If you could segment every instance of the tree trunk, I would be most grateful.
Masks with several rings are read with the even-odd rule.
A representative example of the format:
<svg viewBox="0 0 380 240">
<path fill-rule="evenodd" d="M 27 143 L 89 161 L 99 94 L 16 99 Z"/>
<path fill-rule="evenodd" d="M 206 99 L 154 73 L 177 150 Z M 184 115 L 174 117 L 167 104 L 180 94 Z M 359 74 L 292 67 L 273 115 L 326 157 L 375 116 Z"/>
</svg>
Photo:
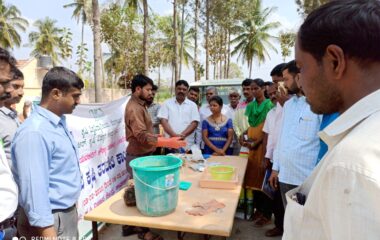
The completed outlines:
<svg viewBox="0 0 380 240">
<path fill-rule="evenodd" d="M 199 4 L 199 0 L 195 0 L 195 16 L 194 33 L 194 75 L 195 81 L 197 81 L 199 80 L 198 75 L 198 65 L 197 52 L 198 44 L 197 40 L 198 30 L 198 20 Z"/>
<path fill-rule="evenodd" d="M 92 0 L 93 22 L 93 29 L 92 27 L 93 32 L 94 52 L 94 72 L 95 94 L 95 102 L 101 102 L 101 86 L 102 82 L 101 71 L 102 68 L 101 63 L 101 43 L 100 22 L 100 18 L 99 5 L 98 0 Z"/>
<path fill-rule="evenodd" d="M 254 61 L 250 60 L 249 65 L 249 78 L 251 78 L 252 74 L 252 62 Z"/>
<path fill-rule="evenodd" d="M 176 83 L 179 79 L 178 64 L 178 60 L 177 41 L 177 1 L 175 0 L 173 2 L 173 39 L 174 63 L 174 80 Z"/>
<path fill-rule="evenodd" d="M 85 23 L 82 19 L 82 23 L 81 36 L 81 46 L 83 49 L 84 45 L 83 47 L 84 41 L 84 27 Z M 79 73 L 82 74 L 83 70 L 82 61 L 79 61 L 79 67 L 78 65 L 79 69 Z"/>
<path fill-rule="evenodd" d="M 182 5 L 181 22 L 181 43 L 180 50 L 179 67 L 179 78 L 181 78 L 182 66 L 183 55 L 184 47 L 184 28 L 185 24 L 184 23 L 185 7 L 186 1 L 183 1 Z"/>
<path fill-rule="evenodd" d="M 219 61 L 219 79 L 222 79 L 223 77 L 223 63 L 222 54 Z"/>
<path fill-rule="evenodd" d="M 161 73 L 160 72 L 161 66 L 159 63 L 158 68 L 158 81 L 157 84 L 159 90 L 161 86 Z M 157 94 L 156 102 L 159 102 L 159 94 Z"/>
<path fill-rule="evenodd" d="M 147 0 L 143 0 L 143 9 L 144 13 L 143 20 L 144 27 L 143 40 L 143 70 L 145 75 L 148 75 L 149 68 L 149 64 L 148 45 L 148 33 L 149 29 L 148 16 L 148 7 Z"/>
<path fill-rule="evenodd" d="M 228 31 L 228 52 L 227 67 L 227 78 L 229 78 L 230 67 L 231 55 L 231 33 L 232 32 Z"/>
<path fill-rule="evenodd" d="M 100 60 L 101 66 L 102 82 L 102 88 L 107 88 L 106 81 L 104 66 L 103 57 L 102 50 L 100 47 Z"/>
<path fill-rule="evenodd" d="M 223 74 L 224 70 L 223 65 L 224 57 L 224 53 L 222 50 L 220 53 L 220 60 L 219 65 L 220 63 L 219 70 L 220 74 L 219 78 L 222 79 L 223 79 Z M 223 50 L 224 46 L 224 31 L 221 27 L 220 45 L 220 48 L 219 49 Z"/>
<path fill-rule="evenodd" d="M 227 72 L 228 62 L 227 58 L 228 60 L 228 33 L 226 29 L 224 32 L 224 58 L 223 56 L 224 60 L 224 78 L 227 79 L 228 79 Z"/>
<path fill-rule="evenodd" d="M 206 80 L 209 80 L 209 45 L 209 33 L 210 17 L 209 0 L 206 0 L 206 28 L 205 41 L 206 59 Z"/>
<path fill-rule="evenodd" d="M 217 63 L 214 64 L 214 69 L 213 78 L 214 80 L 218 77 L 216 75 L 217 73 Z M 209 80 L 208 78 L 207 80 Z"/>
</svg>

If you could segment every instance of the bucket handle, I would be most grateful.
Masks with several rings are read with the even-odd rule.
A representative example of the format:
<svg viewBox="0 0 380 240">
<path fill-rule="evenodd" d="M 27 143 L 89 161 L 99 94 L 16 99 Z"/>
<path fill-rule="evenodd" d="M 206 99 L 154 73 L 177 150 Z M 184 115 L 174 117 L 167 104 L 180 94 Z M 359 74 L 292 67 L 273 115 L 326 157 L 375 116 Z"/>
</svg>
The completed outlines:
<svg viewBox="0 0 380 240">
<path fill-rule="evenodd" d="M 178 185 L 173 186 L 168 188 L 161 188 L 153 186 L 143 181 L 139 178 L 137 174 L 133 174 L 135 175 L 133 177 L 135 178 L 143 184 L 151 188 L 158 190 L 164 191 L 173 189 L 178 187 Z"/>
</svg>

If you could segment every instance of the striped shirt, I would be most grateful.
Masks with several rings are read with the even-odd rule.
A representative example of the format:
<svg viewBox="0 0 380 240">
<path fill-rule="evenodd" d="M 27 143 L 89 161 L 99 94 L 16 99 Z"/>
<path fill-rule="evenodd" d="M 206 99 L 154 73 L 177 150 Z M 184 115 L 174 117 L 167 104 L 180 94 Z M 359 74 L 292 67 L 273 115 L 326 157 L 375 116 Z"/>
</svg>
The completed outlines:
<svg viewBox="0 0 380 240">
<path fill-rule="evenodd" d="M 321 122 L 321 116 L 311 112 L 310 107 L 304 96 L 300 97 L 294 96 L 286 102 L 283 109 L 283 120 L 278 143 L 273 154 L 273 165 L 272 169 L 279 172 L 279 181 L 283 183 L 294 185 L 300 185 L 310 174 L 316 165 L 320 146 L 318 133 Z"/>
</svg>

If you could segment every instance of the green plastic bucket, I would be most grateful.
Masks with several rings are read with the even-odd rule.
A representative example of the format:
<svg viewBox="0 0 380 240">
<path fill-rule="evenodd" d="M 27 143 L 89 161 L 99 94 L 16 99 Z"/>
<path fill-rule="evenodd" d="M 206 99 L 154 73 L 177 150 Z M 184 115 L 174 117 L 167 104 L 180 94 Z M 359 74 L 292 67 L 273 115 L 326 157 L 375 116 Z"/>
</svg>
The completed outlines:
<svg viewBox="0 0 380 240">
<path fill-rule="evenodd" d="M 139 211 L 143 214 L 149 216 L 161 216 L 166 215 L 174 211 L 178 202 L 178 194 L 180 178 L 179 175 L 179 169 L 182 165 L 182 159 L 172 156 L 162 156 L 158 155 L 156 156 L 149 156 L 137 158 L 131 161 L 130 165 L 133 170 L 133 176 L 135 184 L 136 205 Z"/>
</svg>

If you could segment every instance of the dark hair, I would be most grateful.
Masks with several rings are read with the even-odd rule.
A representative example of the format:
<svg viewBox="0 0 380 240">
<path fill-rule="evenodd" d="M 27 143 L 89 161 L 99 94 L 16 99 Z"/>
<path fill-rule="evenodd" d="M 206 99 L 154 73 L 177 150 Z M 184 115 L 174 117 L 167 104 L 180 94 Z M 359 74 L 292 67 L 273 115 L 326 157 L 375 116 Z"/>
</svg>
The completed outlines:
<svg viewBox="0 0 380 240">
<path fill-rule="evenodd" d="M 273 68 L 270 74 L 270 76 L 276 76 L 281 77 L 283 76 L 282 72 L 284 67 L 286 64 L 287 63 L 283 63 L 279 64 Z"/>
<path fill-rule="evenodd" d="M 158 86 L 154 84 L 152 87 L 152 91 L 157 91 L 158 90 Z"/>
<path fill-rule="evenodd" d="M 142 74 L 138 74 L 133 77 L 131 85 L 132 93 L 134 93 L 137 87 L 141 87 L 142 88 L 147 85 L 149 84 L 150 85 L 153 87 L 154 85 L 153 81 L 148 77 Z"/>
<path fill-rule="evenodd" d="M 266 85 L 265 84 L 264 80 L 263 80 L 259 78 L 255 78 L 257 79 L 253 79 L 252 82 L 253 83 L 254 83 L 261 88 L 262 88 Z"/>
<path fill-rule="evenodd" d="M 301 49 L 311 54 L 316 60 L 320 62 L 328 45 L 333 44 L 339 46 L 347 56 L 354 58 L 363 63 L 370 61 L 380 61 L 380 1 L 376 0 L 336 0 L 328 3 L 311 12 L 299 29 L 298 37 Z"/>
<path fill-rule="evenodd" d="M 200 91 L 199 87 L 195 86 L 191 86 L 189 89 L 189 91 L 193 91 L 199 93 L 200 93 Z"/>
<path fill-rule="evenodd" d="M 182 85 L 185 85 L 188 89 L 189 87 L 189 85 L 187 81 L 183 80 L 180 80 L 175 83 L 175 87 Z"/>
<path fill-rule="evenodd" d="M 216 102 L 219 106 L 223 106 L 223 99 L 219 96 L 214 96 L 210 98 L 209 103 L 213 102 L 212 101 Z"/>
<path fill-rule="evenodd" d="M 46 74 L 43 79 L 42 86 L 42 98 L 46 97 L 54 88 L 58 89 L 65 93 L 69 91 L 72 87 L 74 88 L 81 89 L 85 86 L 81 78 L 74 72 L 64 67 L 52 67 Z"/>
<path fill-rule="evenodd" d="M 15 80 L 24 80 L 24 76 L 22 72 L 15 66 L 12 66 L 11 69 L 12 79 Z"/>
<path fill-rule="evenodd" d="M 245 79 L 242 83 L 242 86 L 250 86 L 252 82 L 252 79 L 247 79 L 249 78 Z"/>
<path fill-rule="evenodd" d="M 12 66 L 15 66 L 16 64 L 16 59 L 5 49 L 0 47 L 0 61 L 4 61 Z"/>
<path fill-rule="evenodd" d="M 265 86 L 269 86 L 268 87 L 273 85 L 274 83 L 270 81 L 266 81 L 268 82 L 265 82 Z"/>
<path fill-rule="evenodd" d="M 289 62 L 284 66 L 282 71 L 287 70 L 288 70 L 289 73 L 294 76 L 299 73 L 300 73 L 300 69 L 297 66 L 295 60 L 293 60 Z"/>
</svg>

